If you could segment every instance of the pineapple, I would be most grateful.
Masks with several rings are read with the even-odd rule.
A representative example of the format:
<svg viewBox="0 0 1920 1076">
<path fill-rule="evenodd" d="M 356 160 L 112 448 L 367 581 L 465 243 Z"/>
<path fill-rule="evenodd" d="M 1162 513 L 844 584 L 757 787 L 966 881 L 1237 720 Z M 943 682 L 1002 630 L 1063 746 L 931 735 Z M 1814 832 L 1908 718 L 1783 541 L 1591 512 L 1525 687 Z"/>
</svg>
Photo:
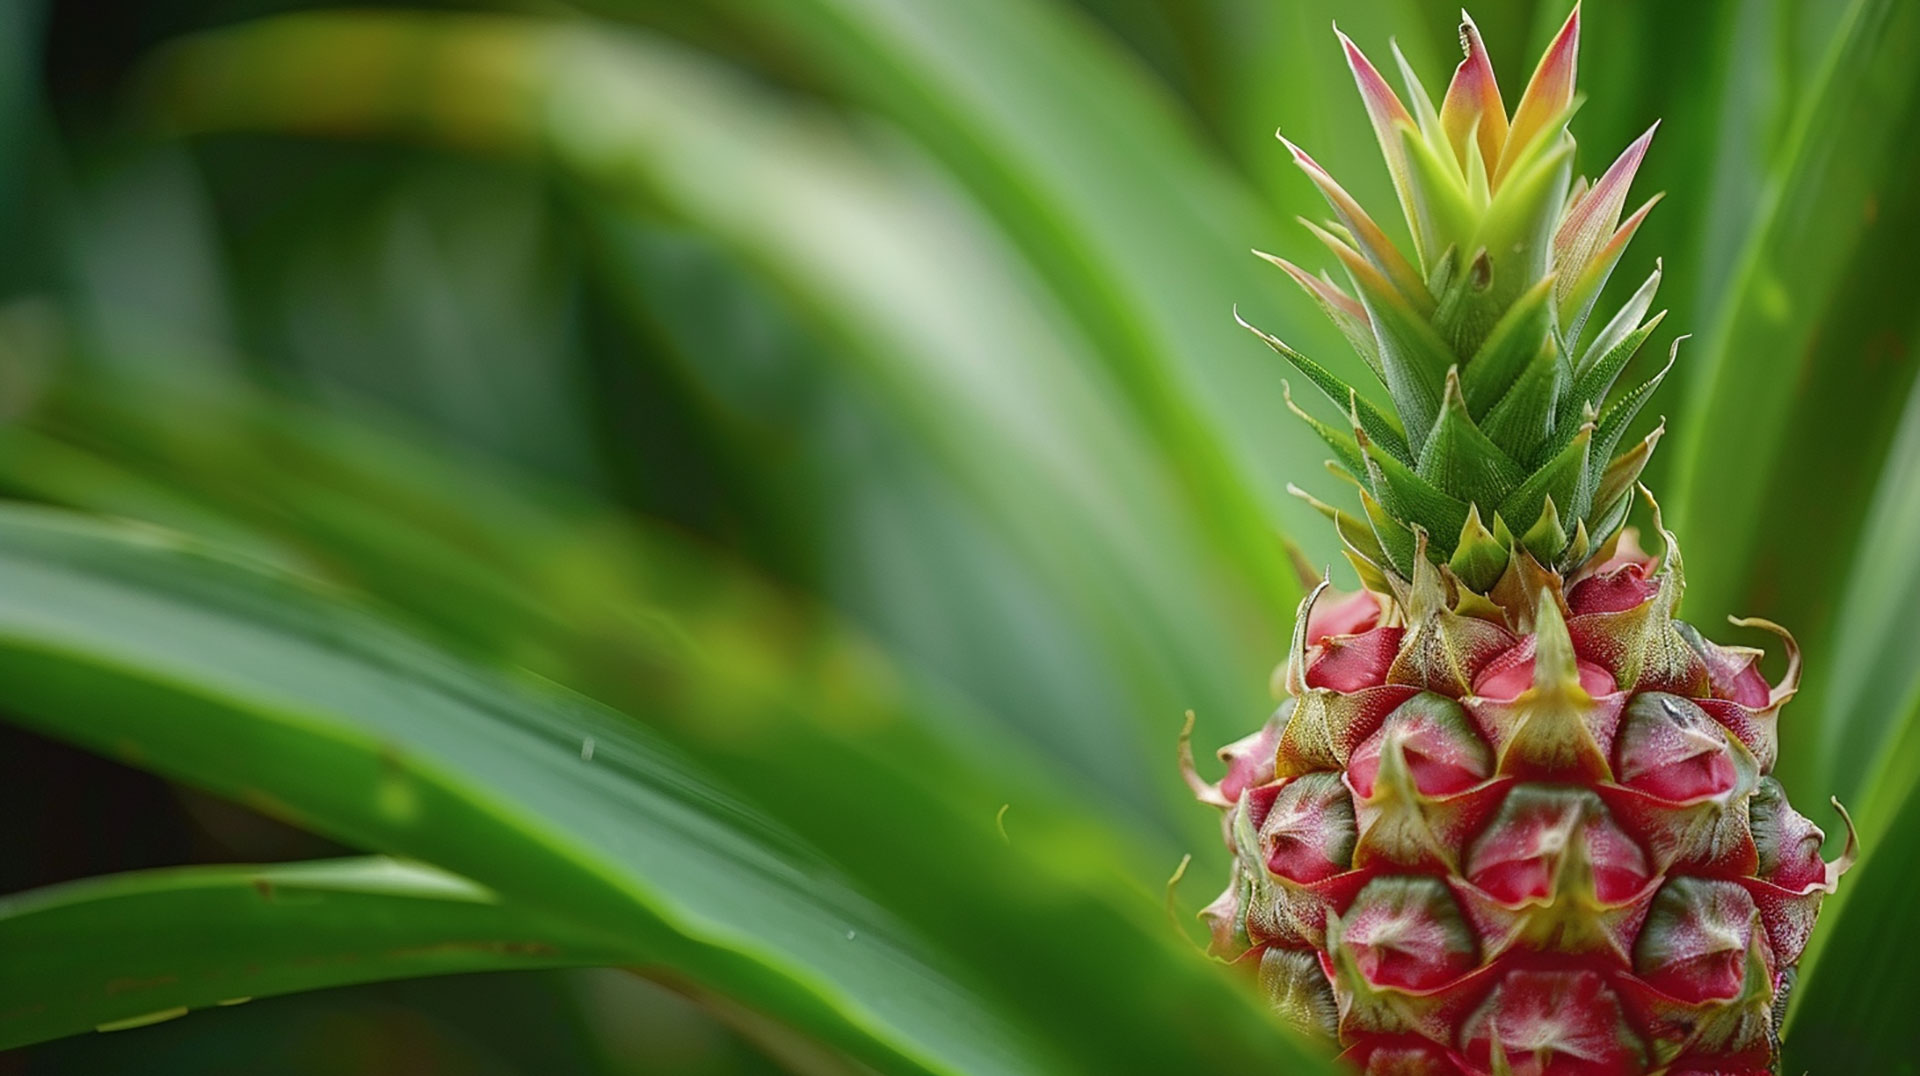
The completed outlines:
<svg viewBox="0 0 1920 1076">
<path fill-rule="evenodd" d="M 1735 621 L 1777 634 L 1789 659 L 1780 684 L 1763 679 L 1756 649 L 1716 645 L 1676 617 L 1684 586 L 1681 553 L 1652 506 L 1662 556 L 1647 556 L 1626 521 L 1660 430 L 1631 441 L 1624 434 L 1666 370 L 1623 392 L 1614 383 L 1662 318 L 1650 316 L 1660 268 L 1610 317 L 1594 317 L 1598 297 L 1653 200 L 1624 215 L 1628 188 L 1654 133 L 1649 129 L 1593 183 L 1571 177 L 1577 6 L 1508 116 L 1478 32 L 1470 19 L 1460 29 L 1465 56 L 1437 110 L 1396 50 L 1405 102 L 1352 42 L 1340 36 L 1407 219 L 1410 256 L 1303 150 L 1287 147 L 1332 207 L 1333 222 L 1307 226 L 1332 251 L 1351 287 L 1264 254 L 1316 300 L 1385 386 L 1382 407 L 1276 337 L 1259 335 L 1335 403 L 1338 425 L 1298 412 L 1331 447 L 1334 469 L 1357 487 L 1358 513 L 1308 499 L 1332 521 L 1365 590 L 1338 596 L 1322 581 L 1299 608 L 1290 656 L 1276 673 L 1285 701 L 1261 730 L 1221 751 L 1228 772 L 1216 785 L 1198 778 L 1183 738 L 1182 762 L 1199 798 L 1222 809 L 1234 864 L 1228 889 L 1206 910 L 1216 952 L 1255 975 L 1285 1016 L 1339 1039 L 1346 1059 L 1367 1074 L 1734 1075 L 1773 1072 L 1782 1005 L 1820 904 L 1853 858 L 1822 862 L 1822 832 L 1790 806 L 1774 778 L 1777 715 L 1798 686 L 1799 656 L 1791 635 L 1766 621 Z"/>
</svg>

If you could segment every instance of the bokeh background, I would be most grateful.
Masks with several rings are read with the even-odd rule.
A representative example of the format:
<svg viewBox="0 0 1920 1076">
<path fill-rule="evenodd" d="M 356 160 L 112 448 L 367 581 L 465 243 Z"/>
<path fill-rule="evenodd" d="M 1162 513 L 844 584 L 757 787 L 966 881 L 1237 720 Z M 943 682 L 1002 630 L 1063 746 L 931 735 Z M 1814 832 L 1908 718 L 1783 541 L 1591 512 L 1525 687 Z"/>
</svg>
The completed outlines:
<svg viewBox="0 0 1920 1076">
<path fill-rule="evenodd" d="M 1436 92 L 1456 61 L 1457 10 L 1434 0 L 601 0 L 321 7 L 282 0 L 10 0 L 0 18 L 0 491 L 187 530 L 347 589 L 466 654 L 564 680 L 640 715 L 733 774 L 779 770 L 780 721 L 756 700 L 800 683 L 819 727 L 890 765 L 942 782 L 1018 834 L 1023 806 L 991 777 L 1013 770 L 1120 846 L 1147 898 L 1184 851 L 1200 857 L 1181 905 L 1198 905 L 1220 869 L 1212 813 L 1190 805 L 1171 761 L 1183 710 L 1197 711 L 1199 743 L 1226 742 L 1260 721 L 1297 597 L 1296 559 L 1345 575 L 1328 528 L 1286 486 L 1335 496 L 1319 444 L 1286 410 L 1283 365 L 1232 322 L 1234 309 L 1350 376 L 1361 372 L 1308 302 L 1248 247 L 1323 265 L 1295 215 L 1324 213 L 1271 134 L 1278 126 L 1374 206 L 1392 195 L 1329 23 L 1384 62 L 1390 36 Z M 1630 290 L 1663 258 L 1665 323 L 1627 376 L 1648 375 L 1691 332 L 1643 427 L 1666 415 L 1670 433 L 1648 474 L 1687 550 L 1690 619 L 1758 614 L 1793 626 L 1808 654 L 1807 690 L 1786 714 L 1784 777 L 1798 799 L 1847 798 L 1871 835 L 1909 803 L 1898 770 L 1920 665 L 1910 617 L 1920 593 L 1920 303 L 1920 9 L 1901 0 L 1593 0 L 1585 10 L 1578 168 L 1590 174 L 1660 118 L 1637 193 L 1666 192 L 1611 286 Z M 0 1073 L 714 1073 L 840 1071 L 746 1013 L 616 972 L 545 972 L 423 981 L 275 999 L 149 1029 L 0 1053 Z M 0 893 L 135 866 L 306 858 L 345 850 L 265 816 L 21 729 L 0 729 Z M 1474 8 L 1512 103 L 1565 3 L 1491 0 Z M 829 808 L 743 776 L 746 792 L 831 846 Z M 722 675 L 663 689 L 648 676 L 686 644 Z M 904 695 L 918 723 L 864 740 L 863 713 Z"/>
</svg>

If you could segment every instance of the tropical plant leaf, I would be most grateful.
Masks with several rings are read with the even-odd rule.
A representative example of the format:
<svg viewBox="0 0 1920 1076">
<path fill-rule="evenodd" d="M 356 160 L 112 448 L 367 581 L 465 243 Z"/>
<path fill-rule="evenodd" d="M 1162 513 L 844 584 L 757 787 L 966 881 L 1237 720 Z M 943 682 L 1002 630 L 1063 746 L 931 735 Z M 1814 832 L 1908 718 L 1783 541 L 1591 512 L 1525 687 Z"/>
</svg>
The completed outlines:
<svg viewBox="0 0 1920 1076">
<path fill-rule="evenodd" d="M 1898 803 L 1914 771 L 1910 757 L 1889 750 L 1907 734 L 1900 721 L 1911 720 L 1920 691 L 1920 664 L 1916 664 L 1914 639 L 1905 626 L 1920 603 L 1920 563 L 1913 551 L 1920 548 L 1920 387 L 1917 383 L 1901 428 L 1892 444 L 1855 551 L 1845 560 L 1852 570 L 1840 597 L 1828 665 L 1812 682 L 1814 712 L 1822 718 L 1814 741 L 1817 755 L 1805 779 L 1810 786 L 1855 802 Z"/>
<path fill-rule="evenodd" d="M 336 112 L 337 55 L 349 52 L 405 58 L 427 77 L 467 87 L 439 100 L 495 103 L 479 147 L 509 154 L 554 153 L 565 168 L 622 204 L 661 205 L 707 232 L 767 277 L 836 345 L 829 353 L 884 399 L 891 417 L 925 443 L 967 497 L 980 504 L 1106 652 L 1144 712 L 1225 714 L 1242 705 L 1282 642 L 1283 619 L 1267 612 L 1290 607 L 1297 582 L 1264 524 L 1253 570 L 1241 554 L 1226 563 L 1208 553 L 1216 532 L 1176 494 L 1180 479 L 1117 417 L 1125 412 L 1084 341 L 1053 328 L 1064 315 L 1043 300 L 1047 292 L 924 172 L 875 167 L 873 148 L 838 137 L 822 116 L 777 108 L 707 61 L 661 41 L 592 33 L 526 20 L 374 16 L 359 14 L 269 20 L 196 40 L 155 69 L 162 121 L 178 130 L 265 130 L 444 139 L 472 147 L 474 130 L 455 112 L 423 124 L 413 97 L 358 96 L 348 116 Z M 1140 759 L 1158 756 L 1163 729 L 1135 729 L 1134 770 L 1110 778 L 1139 785 Z M 1081 758 L 1111 753 L 1111 722 L 1079 726 Z M 1276 563 L 1288 574 L 1249 591 L 1249 581 Z M 953 306 L 954 274 L 963 276 L 970 309 Z M 423 50 L 389 48 L 394 40 L 431 42 Z M 1242 629 L 1266 621 L 1268 636 Z M 313 92 L 276 92 L 291 84 Z"/>
<path fill-rule="evenodd" d="M 1911 761 L 1920 749 L 1920 668 L 1915 667 L 1910 635 L 1898 625 L 1920 596 L 1920 568 L 1909 553 L 1920 540 L 1920 394 L 1916 394 L 1894 445 L 1841 602 L 1842 611 L 1825 692 L 1813 700 L 1830 719 L 1817 736 L 1817 759 L 1807 783 L 1822 782 L 1855 806 L 1864 863 L 1828 902 L 1801 965 L 1808 982 L 1794 1011 L 1796 1049 L 1839 1048 L 1839 1056 L 1858 1060 L 1861 1071 L 1872 1071 L 1872 1059 L 1910 1056 L 1913 1044 L 1898 1038 L 1901 1021 L 1886 1018 L 1882 1005 L 1909 1005 L 1920 996 L 1920 982 L 1897 956 L 1913 949 L 1900 938 L 1913 918 L 1897 903 L 1913 883 L 1902 871 L 1915 857 L 1909 832 L 1920 815 L 1920 777 Z M 1823 971 L 1830 960 L 1841 972 Z"/>
<path fill-rule="evenodd" d="M 1908 767 L 1896 765 L 1897 752 L 1914 750 L 1912 654 L 1905 638 L 1885 636 L 1888 604 L 1911 596 L 1910 543 L 1911 455 L 1915 342 L 1920 336 L 1906 292 L 1920 265 L 1908 236 L 1919 221 L 1906 179 L 1920 166 L 1920 148 L 1908 133 L 1920 108 L 1920 13 L 1903 4 L 1860 0 L 1833 7 L 1838 27 L 1819 62 L 1794 66 L 1798 108 L 1757 196 L 1758 219 L 1731 274 L 1728 297 L 1705 337 L 1704 361 L 1690 370 L 1688 409 L 1677 425 L 1684 442 L 1674 460 L 1676 529 L 1689 544 L 1688 614 L 1701 623 L 1735 610 L 1756 612 L 1792 625 L 1812 656 L 1797 705 L 1787 711 L 1786 742 L 1778 773 L 1788 788 L 1837 793 L 1860 807 L 1863 860 L 1829 902 L 1801 967 L 1783 1070 L 1895 1071 L 1915 1054 L 1913 1031 L 1892 1013 L 1909 1010 L 1920 991 L 1907 966 L 1909 920 L 1897 893 L 1910 889 L 1912 850 L 1904 847 L 1917 806 Z M 1738 198 L 1727 198 L 1717 212 L 1745 215 Z M 1735 150 L 1752 139 L 1744 129 L 1728 141 Z M 1726 244 L 1724 226 L 1705 241 Z"/>
<path fill-rule="evenodd" d="M 1269 294 L 1272 286 L 1240 252 L 1279 230 L 1238 183 L 1197 150 L 1194 134 L 1153 85 L 1055 7 L 1024 0 L 930 6 L 896 0 L 810 0 L 798 4 L 735 0 L 735 10 L 808 46 L 816 67 L 852 97 L 899 122 L 967 184 L 1062 298 L 1167 454 L 1177 461 L 1194 510 L 1268 602 L 1295 591 L 1290 570 L 1267 537 L 1275 515 L 1315 548 L 1332 548 L 1305 509 L 1290 502 L 1270 461 L 1315 459 L 1319 450 L 1305 430 L 1277 427 L 1268 420 L 1280 403 L 1277 373 L 1233 334 L 1227 311 Z M 1333 353 L 1329 333 L 1301 331 L 1308 353 Z M 1358 360 L 1343 360 L 1334 372 L 1350 382 L 1360 371 Z M 1287 328 L 1310 325 L 1302 303 Z"/>
<path fill-rule="evenodd" d="M 1137 930 L 1139 943 L 1122 947 L 1121 965 L 1154 977 L 1165 998 L 1123 988 L 1109 1002 L 1158 1009 L 1128 1046 L 1101 1022 L 1049 1027 L 1046 1046 L 995 998 L 1002 992 L 963 975 L 888 913 L 850 888 L 832 865 L 781 825 L 700 776 L 700 771 L 633 723 L 582 699 L 485 676 L 289 581 L 256 574 L 157 537 L 12 508 L 0 516 L 0 667 L 22 684 L 12 702 L 37 727 L 240 799 L 349 842 L 424 859 L 472 877 L 513 901 L 599 930 L 643 938 L 666 967 L 781 1017 L 862 1058 L 929 1071 L 1053 1071 L 1063 1048 L 1139 1056 L 1140 1051 L 1245 1059 L 1295 1050 L 1248 999 L 1168 938 L 1154 940 L 1152 903 L 1143 901 L 1130 929 L 1108 912 L 1099 933 L 1069 936 L 1069 944 L 1112 944 L 1116 928 Z M 1002 905 L 964 911 L 976 923 L 1002 923 L 1036 893 L 1025 875 L 988 877 Z M 1087 1016 L 1115 1011 L 1084 996 L 1053 1003 Z M 820 791 L 858 770 L 803 770 Z M 1061 911 L 1096 926 L 1101 912 L 1075 897 Z M 1184 1012 L 1204 996 L 1207 1016 L 1169 1020 L 1168 1003 Z M 1038 984 L 1075 969 L 1027 969 Z M 834 793 L 826 799 L 856 808 L 866 797 Z M 996 959 L 1022 962 L 1033 954 L 998 950 Z M 1050 931 L 1053 916 L 1024 917 Z M 949 833 L 962 856 L 969 840 Z"/>
<path fill-rule="evenodd" d="M 1031 1065 L 1035 1048 L 929 963 L 930 954 L 767 819 L 711 784 L 633 722 L 574 698 L 512 690 L 287 582 L 250 575 L 166 540 L 11 509 L 0 526 L 7 594 L 0 612 L 0 664 L 22 681 L 13 704 L 43 730 L 197 783 L 354 843 L 481 867 L 480 874 L 605 931 L 640 938 L 689 975 L 820 1028 L 855 1052 L 917 1067 Z M 859 983 L 900 978 L 870 999 Z M 829 1015 L 841 1005 L 857 1006 L 854 1019 Z"/>
<path fill-rule="evenodd" d="M 0 967 L 0 1049 L 86 1031 L 137 1027 L 199 1009 L 321 987 L 460 972 L 594 965 L 648 965 L 655 959 L 641 937 L 594 933 L 556 919 L 521 913 L 467 880 L 421 865 L 377 857 L 286 865 L 173 868 L 94 878 L 0 898 L 0 946 L 8 955 Z"/>
<path fill-rule="evenodd" d="M 1689 574 L 1688 613 L 1705 623 L 1727 614 L 1759 613 L 1793 626 L 1818 655 L 1834 622 L 1831 595 L 1838 586 L 1915 370 L 1909 282 L 1920 269 L 1920 253 L 1906 239 L 1920 223 L 1920 205 L 1905 194 L 1920 161 L 1920 144 L 1910 137 L 1920 100 L 1920 10 L 1896 0 L 1852 2 L 1779 154 L 1755 228 L 1741 256 L 1727 304 L 1701 334 L 1701 352 L 1681 365 L 1689 381 L 1687 410 L 1676 421 L 1677 448 L 1665 500 L 1698 568 Z M 1796 785 L 1798 760 L 1789 752 L 1783 781 Z"/>
<path fill-rule="evenodd" d="M 1898 1072 L 1911 1065 L 1920 1047 L 1920 1034 L 1910 1016 L 1920 999 L 1920 966 L 1911 958 L 1920 948 L 1920 921 L 1912 913 L 1912 892 L 1920 877 L 1920 785 L 1905 773 L 1888 782 L 1870 809 L 1870 834 L 1865 855 L 1828 904 L 1802 966 L 1791 1019 L 1786 1030 L 1783 1071 Z M 1911 730 L 1920 729 L 1920 699 L 1910 702 L 1903 723 Z M 1910 734 L 1900 746 L 1911 760 L 1920 738 Z"/>
</svg>

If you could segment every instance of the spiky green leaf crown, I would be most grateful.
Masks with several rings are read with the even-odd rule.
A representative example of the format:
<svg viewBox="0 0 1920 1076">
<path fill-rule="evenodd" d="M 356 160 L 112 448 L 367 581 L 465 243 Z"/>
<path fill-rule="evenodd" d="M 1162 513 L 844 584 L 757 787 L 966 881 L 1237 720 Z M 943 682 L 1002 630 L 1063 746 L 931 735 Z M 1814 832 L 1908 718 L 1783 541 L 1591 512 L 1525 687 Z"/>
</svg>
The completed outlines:
<svg viewBox="0 0 1920 1076">
<path fill-rule="evenodd" d="M 1573 110 L 1580 9 L 1576 7 L 1540 62 L 1512 116 L 1508 116 L 1477 28 L 1463 13 L 1461 62 L 1437 110 L 1396 45 L 1394 52 L 1412 111 L 1353 43 L 1340 35 L 1412 236 L 1411 260 L 1336 181 L 1301 149 L 1281 138 L 1333 209 L 1333 221 L 1305 224 L 1339 260 L 1352 290 L 1265 253 L 1313 297 L 1383 383 L 1391 408 L 1382 408 L 1283 341 L 1249 326 L 1332 399 L 1345 416 L 1344 430 L 1296 410 L 1332 448 L 1335 466 L 1359 485 L 1363 517 L 1308 499 L 1332 518 L 1364 583 L 1381 591 L 1411 578 L 1420 546 L 1475 592 L 1488 590 L 1522 549 L 1548 568 L 1568 573 L 1604 548 L 1626 520 L 1636 482 L 1661 431 L 1620 450 L 1625 431 L 1666 371 L 1625 392 L 1613 392 L 1622 370 L 1664 315 L 1646 318 L 1660 278 L 1659 267 L 1610 318 L 1592 318 L 1597 298 L 1655 197 L 1621 220 L 1628 188 L 1654 131 L 1646 131 L 1594 182 L 1571 178 L 1575 143 L 1566 126 Z"/>
</svg>

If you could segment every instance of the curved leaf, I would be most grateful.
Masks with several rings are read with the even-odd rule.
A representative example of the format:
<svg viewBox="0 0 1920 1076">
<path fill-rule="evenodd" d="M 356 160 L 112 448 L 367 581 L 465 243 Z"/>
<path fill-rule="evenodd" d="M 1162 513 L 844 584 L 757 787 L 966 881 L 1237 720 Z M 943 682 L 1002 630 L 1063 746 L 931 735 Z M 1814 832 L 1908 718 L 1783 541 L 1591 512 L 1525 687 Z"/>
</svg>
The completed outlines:
<svg viewBox="0 0 1920 1076">
<path fill-rule="evenodd" d="M 1015 1030 L 952 970 L 773 821 L 742 804 L 634 723 L 574 696 L 509 688 L 285 580 L 247 573 L 155 533 L 125 532 L 12 508 L 0 518 L 0 666 L 14 686 L 11 703 L 47 732 L 184 779 L 352 843 L 415 856 L 467 875 L 511 898 L 607 933 L 643 940 L 659 959 L 707 985 L 784 1016 L 869 1059 L 930 1071 L 1014 1071 L 1047 1066 L 1046 1052 Z"/>
<path fill-rule="evenodd" d="M 0 1049 L 96 1029 L 132 1028 L 200 1009 L 303 990 L 397 978 L 479 971 L 649 963 L 652 956 L 640 937 L 599 934 L 511 908 L 472 882 L 422 865 L 378 857 L 287 865 L 175 868 L 96 878 L 0 898 Z"/>
<path fill-rule="evenodd" d="M 1920 272 L 1920 251 L 1908 240 L 1920 222 L 1920 204 L 1907 194 L 1920 165 L 1920 142 L 1909 136 L 1920 113 L 1920 9 L 1899 0 L 1857 0 L 1851 5 L 1780 154 L 1726 305 L 1702 335 L 1702 356 L 1683 365 L 1689 394 L 1687 413 L 1676 421 L 1673 482 L 1664 498 L 1698 568 L 1689 573 L 1688 610 L 1705 623 L 1729 613 L 1763 615 L 1792 625 L 1818 655 L 1834 612 L 1830 596 L 1837 587 L 1916 367 L 1910 281 Z"/>
<path fill-rule="evenodd" d="M 1286 477 L 1273 461 L 1312 461 L 1320 455 L 1310 433 L 1270 419 L 1280 409 L 1279 371 L 1235 335 L 1228 311 L 1272 295 L 1276 284 L 1244 250 L 1270 243 L 1279 226 L 1198 147 L 1194 135 L 1155 87 L 1063 12 L 1030 0 L 925 5 L 904 0 L 732 0 L 741 14 L 804 45 L 815 67 L 832 83 L 907 128 L 962 178 L 1062 298 L 1127 394 L 1129 403 L 1179 467 L 1190 507 L 1269 606 L 1298 590 L 1269 536 L 1269 517 L 1278 516 L 1312 548 L 1332 550 L 1331 536 L 1283 493 Z M 1335 372 L 1353 377 L 1361 364 L 1349 358 Z M 1312 325 L 1303 302 L 1292 326 Z M 1309 344 L 1333 341 L 1316 325 Z"/>
<path fill-rule="evenodd" d="M 1862 861 L 1846 878 L 1824 914 L 1807 957 L 1818 959 L 1803 969 L 1786 1035 L 1783 1072 L 1899 1073 L 1911 1067 L 1920 1050 L 1920 1032 L 1911 1016 L 1920 1002 L 1920 919 L 1913 914 L 1913 893 L 1920 880 L 1920 786 L 1904 776 L 1888 790 L 1897 800 L 1880 809 Z M 1907 722 L 1920 729 L 1920 697 L 1909 706 Z M 1909 764 L 1920 738 L 1910 737 L 1903 746 Z"/>
<path fill-rule="evenodd" d="M 1177 470 L 1197 459 L 1137 436 L 1084 337 L 1065 329 L 1066 313 L 975 212 L 895 143 L 861 144 L 820 115 L 778 104 L 697 56 L 665 42 L 529 20 L 360 14 L 298 16 L 246 25 L 186 42 L 155 69 L 155 103 L 166 125 L 189 131 L 255 130 L 423 138 L 514 154 L 548 153 L 623 211 L 634 204 L 660 206 L 712 237 L 768 278 L 836 347 L 832 351 L 905 429 L 926 443 L 968 497 L 976 499 L 1103 648 L 1143 712 L 1223 714 L 1248 705 L 1283 635 L 1277 610 L 1291 607 L 1296 584 L 1264 521 L 1252 552 L 1243 526 L 1234 558 L 1220 558 L 1204 514 L 1183 501 Z M 416 96 L 349 94 L 337 56 L 348 53 L 394 58 L 411 66 L 383 81 L 399 87 L 418 79 L 443 86 L 445 110 L 423 118 Z M 1157 758 L 1165 731 L 1137 729 L 1132 770 L 1107 772 L 1108 780 L 1143 786 L 1147 737 Z M 1079 724 L 1080 758 L 1112 755 L 1111 727 Z"/>
<path fill-rule="evenodd" d="M 1912 761 L 1920 755 L 1920 669 L 1914 663 L 1913 637 L 1903 623 L 1920 600 L 1920 569 L 1911 552 L 1920 545 L 1920 392 L 1916 392 L 1892 452 L 1843 597 L 1832 670 L 1820 702 L 1829 720 L 1819 736 L 1814 782 L 1824 781 L 1855 806 L 1863 862 L 1828 902 L 1801 965 L 1806 978 L 1793 1018 L 1795 1050 L 1838 1050 L 1858 1071 L 1872 1071 L 1911 1056 L 1917 1043 L 1900 1039 L 1905 1022 L 1887 1017 L 1920 1001 L 1920 978 L 1910 957 L 1920 943 L 1908 906 L 1915 881 L 1912 865 L 1920 856 L 1913 834 L 1920 825 L 1920 771 Z"/>
<path fill-rule="evenodd" d="M 1311 1059 L 1242 992 L 1168 933 L 1151 898 L 1108 905 L 1078 887 L 1119 883 L 1089 827 L 1037 802 L 1014 818 L 1015 848 L 995 839 L 991 801 L 961 830 L 945 801 L 914 789 L 958 772 L 950 759 L 924 751 L 911 771 L 772 719 L 725 759 L 851 863 L 896 906 L 911 908 L 913 928 L 853 890 L 836 866 L 783 825 L 735 798 L 630 720 L 552 688 L 511 687 L 288 581 L 243 570 L 148 532 L 123 532 L 13 509 L 0 513 L 0 673 L 19 686 L 11 701 L 46 731 L 204 786 L 355 844 L 425 859 L 478 880 L 521 906 L 646 941 L 664 966 L 890 1068 L 975 1072 L 1059 1070 L 1062 1056 L 1239 1064 L 1267 1055 Z M 627 669 L 666 681 L 633 697 L 644 705 L 729 709 L 757 698 L 700 699 L 738 679 L 689 663 Z M 990 980 L 919 939 L 933 927 Z"/>
<path fill-rule="evenodd" d="M 1904 734 L 1900 722 L 1913 712 L 1912 700 L 1920 696 L 1920 671 L 1910 622 L 1920 605 L 1920 561 L 1913 552 L 1920 547 L 1920 385 L 1918 381 L 1861 530 L 1857 547 L 1846 560 L 1851 575 L 1839 598 L 1828 667 L 1811 679 L 1821 718 L 1814 761 L 1807 768 L 1809 786 L 1851 801 L 1897 799 L 1914 774 L 1913 757 L 1889 750 Z"/>
</svg>

